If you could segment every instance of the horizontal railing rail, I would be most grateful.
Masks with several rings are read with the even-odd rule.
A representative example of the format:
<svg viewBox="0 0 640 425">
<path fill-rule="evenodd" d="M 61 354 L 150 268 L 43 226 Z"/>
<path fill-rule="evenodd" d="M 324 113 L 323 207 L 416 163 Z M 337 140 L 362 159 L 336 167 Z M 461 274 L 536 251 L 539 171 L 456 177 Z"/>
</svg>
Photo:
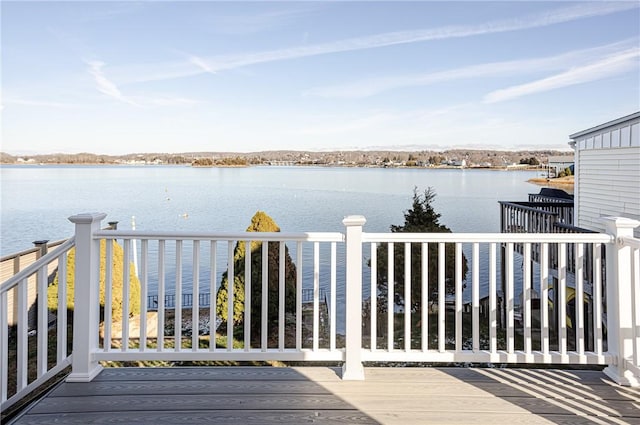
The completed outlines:
<svg viewBox="0 0 640 425">
<path fill-rule="evenodd" d="M 442 242 L 446 243 L 465 242 L 479 242 L 488 243 L 492 242 L 501 243 L 523 243 L 527 242 L 532 243 L 538 242 L 557 243 L 609 243 L 613 242 L 614 238 L 607 234 L 602 233 L 588 234 L 572 234 L 569 236 L 564 234 L 548 233 L 520 233 L 516 234 L 502 233 L 363 233 L 363 242 Z"/>
<path fill-rule="evenodd" d="M 115 230 L 97 231 L 94 236 L 95 239 L 122 239 L 155 240 L 182 240 L 215 241 L 242 241 L 246 240 L 247 234 L 251 236 L 250 240 L 259 241 L 322 242 L 344 242 L 344 234 L 337 232 L 227 232 L 164 232 Z"/>
<path fill-rule="evenodd" d="M 529 194 L 528 198 L 529 202 L 546 202 L 559 203 L 570 204 L 573 208 L 573 199 L 569 198 L 570 197 L 563 198 L 552 196 L 544 195 L 537 193 L 539 194 Z"/>
<path fill-rule="evenodd" d="M 35 247 L 27 249 L 21 251 L 0 257 L 0 263 L 14 260 L 17 258 L 26 256 L 37 253 L 42 250 L 40 247 Z M 50 250 L 60 245 L 66 241 L 66 239 L 46 243 L 47 250 Z"/>
<path fill-rule="evenodd" d="M 71 358 L 68 347 L 70 341 L 67 317 L 67 257 L 70 250 L 76 245 L 73 236 L 13 276 L 0 285 L 0 405 L 3 411 L 10 407 L 70 365 Z M 49 285 L 55 274 L 58 278 L 57 305 L 51 309 L 48 303 Z M 28 290 L 33 284 L 38 300 L 32 305 L 28 305 Z M 36 318 L 36 325 L 33 330 L 29 325 L 30 310 Z M 14 318 L 9 317 L 9 304 L 13 305 Z M 50 273 L 52 267 L 57 272 Z"/>
</svg>

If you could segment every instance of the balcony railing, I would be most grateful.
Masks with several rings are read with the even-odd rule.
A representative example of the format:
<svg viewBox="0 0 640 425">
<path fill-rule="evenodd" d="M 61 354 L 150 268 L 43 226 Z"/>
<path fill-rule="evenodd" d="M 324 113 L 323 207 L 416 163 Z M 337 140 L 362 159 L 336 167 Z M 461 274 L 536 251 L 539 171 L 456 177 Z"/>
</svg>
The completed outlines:
<svg viewBox="0 0 640 425">
<path fill-rule="evenodd" d="M 35 262 L 17 272 L 14 276 L 3 282 L 0 288 L 0 400 L 2 409 L 7 408 L 62 371 L 71 364 L 70 344 L 71 339 L 69 333 L 71 325 L 67 319 L 66 269 L 68 252 L 76 245 L 73 237 L 61 243 L 55 243 L 56 248 L 42 256 Z M 54 325 L 50 324 L 51 310 L 47 303 L 48 286 L 56 270 L 59 276 L 59 282 Z"/>
<path fill-rule="evenodd" d="M 280 360 L 285 361 L 331 361 L 343 363 L 343 379 L 364 379 L 362 362 L 443 362 L 607 365 L 606 373 L 621 384 L 638 385 L 640 378 L 640 260 L 640 241 L 633 238 L 633 228 L 640 223 L 625 218 L 607 219 L 607 234 L 457 234 L 363 233 L 364 217 L 346 217 L 344 233 L 206 233 L 99 230 L 105 214 L 86 214 L 70 217 L 76 225 L 76 236 L 0 286 L 1 396 L 4 409 L 72 361 L 71 381 L 90 381 L 101 371 L 100 361 Z M 180 324 L 187 320 L 196 323 L 203 314 L 210 324 L 219 322 L 221 310 L 202 305 L 217 306 L 222 271 L 229 277 L 257 276 L 246 281 L 243 292 L 228 291 L 225 316 L 234 316 L 234 305 L 246 308 L 219 327 L 185 333 Z M 118 241 L 127 259 L 132 257 L 134 241 L 139 245 L 139 319 L 133 318 L 130 261 L 122 261 L 122 291 L 114 289 L 114 244 L 100 241 Z M 67 351 L 65 284 L 67 254 L 75 244 L 75 275 L 72 358 Z M 56 332 L 48 331 L 47 270 L 50 263 L 57 262 L 59 284 Z M 36 274 L 38 282 L 38 326 L 32 338 L 26 323 L 27 306 L 23 291 L 29 276 Z M 168 311 L 161 302 L 155 315 L 149 315 L 151 290 L 161 299 L 170 290 L 177 304 L 171 313 L 175 326 L 165 327 Z M 17 327 L 8 327 L 7 298 L 16 289 L 19 311 Z M 239 241 L 256 248 L 239 264 L 234 259 L 234 247 Z M 113 334 L 115 308 L 120 299 L 122 304 L 121 334 Z M 549 260 L 551 251 L 558 254 L 557 283 L 553 281 Z M 326 293 L 329 321 L 321 321 L 322 290 Z M 572 259 L 575 279 L 569 279 L 568 246 L 576 253 Z M 306 318 L 303 314 L 304 292 L 313 293 Z M 286 269 L 288 251 L 295 268 L 292 281 Z M 259 305 L 250 304 L 252 288 L 262 294 Z M 101 319 L 100 280 L 104 281 L 104 313 Z M 185 293 L 193 294 L 190 308 L 181 305 Z M 37 357 L 34 376 L 29 375 L 31 354 Z M 278 247 L 276 260 L 270 261 L 270 246 Z M 533 261 L 532 254 L 536 249 L 542 253 L 539 264 Z M 54 340 L 58 347 L 55 356 L 47 350 Z M 414 260 L 396 265 L 397 255 Z M 588 263 L 592 274 L 586 286 L 585 271 Z M 292 283 L 295 289 L 290 299 L 284 296 Z M 606 286 L 602 284 L 601 270 L 606 267 Z M 606 266 L 600 251 L 606 248 Z M 480 310 L 483 297 L 488 308 Z M 380 276 L 387 286 L 381 291 Z M 514 246 L 523 246 L 521 255 Z"/>
<path fill-rule="evenodd" d="M 550 233 L 554 232 L 554 224 L 559 223 L 573 225 L 573 201 L 537 202 L 514 202 L 500 201 L 501 211 L 501 232 L 506 233 Z"/>
</svg>

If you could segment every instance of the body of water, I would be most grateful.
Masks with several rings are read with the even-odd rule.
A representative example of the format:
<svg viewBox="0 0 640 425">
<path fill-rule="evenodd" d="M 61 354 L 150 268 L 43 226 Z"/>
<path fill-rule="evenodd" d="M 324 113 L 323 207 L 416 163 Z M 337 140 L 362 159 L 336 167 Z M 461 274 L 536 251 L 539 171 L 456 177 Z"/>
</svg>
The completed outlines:
<svg viewBox="0 0 640 425">
<path fill-rule="evenodd" d="M 196 168 L 179 166 L 4 166 L 0 168 L 2 188 L 1 229 L 2 256 L 32 247 L 31 241 L 46 239 L 53 241 L 72 236 L 74 228 L 67 217 L 84 212 L 105 212 L 109 221 L 119 221 L 119 229 L 129 229 L 134 215 L 137 230 L 206 231 L 244 231 L 257 210 L 262 210 L 272 216 L 284 232 L 305 232 L 344 231 L 343 217 L 358 214 L 366 217 L 365 232 L 387 232 L 392 224 L 404 224 L 404 212 L 411 207 L 414 186 L 421 192 L 430 187 L 436 192 L 434 207 L 441 215 L 440 222 L 455 232 L 500 232 L 499 200 L 526 201 L 529 193 L 538 193 L 540 188 L 527 182 L 536 172 L 447 169 L 391 169 L 369 168 L 278 167 L 218 168 Z M 174 293 L 172 282 L 175 275 L 175 250 L 168 249 L 166 294 Z M 344 287 L 340 281 L 337 288 L 338 330 L 342 329 L 344 310 Z M 480 262 L 480 296 L 488 294 L 488 262 Z M 321 260 L 320 285 L 327 292 L 329 287 L 329 264 Z M 192 271 L 186 267 L 183 271 L 183 293 L 191 293 Z M 157 294 L 157 272 L 150 271 L 149 295 Z M 338 247 L 338 275 L 344 275 L 343 247 Z M 307 266 L 303 271 L 305 285 L 311 285 L 313 269 Z M 203 265 L 200 280 L 205 289 L 209 280 L 208 269 Z M 226 267 L 225 258 L 219 258 L 217 283 Z M 468 302 L 471 297 L 471 286 L 467 285 L 462 298 Z M 157 248 L 150 247 L 150 262 L 157 260 Z M 365 257 L 364 278 L 368 281 L 370 274 Z M 311 246 L 306 246 L 303 256 L 311 259 Z M 464 254 L 471 259 L 470 246 L 464 246 Z M 369 297 L 369 285 L 365 283 L 363 297 Z M 484 245 L 480 250 L 483 258 L 488 255 Z M 186 245 L 185 258 L 191 257 Z M 514 273 L 521 275 L 519 265 Z"/>
<path fill-rule="evenodd" d="M 437 194 L 433 207 L 441 214 L 441 222 L 456 232 L 499 232 L 499 200 L 526 200 L 528 193 L 538 192 L 540 188 L 527 182 L 536 172 L 477 170 L 292 167 L 198 168 L 179 166 L 1 166 L 0 170 L 1 192 L 1 256 L 32 247 L 31 241 L 47 239 L 52 241 L 65 238 L 73 234 L 73 226 L 66 217 L 83 212 L 105 212 L 109 221 L 120 221 L 119 228 L 129 230 L 134 215 L 138 230 L 232 231 L 244 231 L 257 210 L 265 211 L 277 222 L 283 231 L 343 231 L 342 220 L 346 215 L 357 214 L 366 216 L 365 232 L 385 232 L 393 224 L 404 224 L 403 212 L 410 207 L 414 187 L 421 191 L 431 186 Z"/>
</svg>

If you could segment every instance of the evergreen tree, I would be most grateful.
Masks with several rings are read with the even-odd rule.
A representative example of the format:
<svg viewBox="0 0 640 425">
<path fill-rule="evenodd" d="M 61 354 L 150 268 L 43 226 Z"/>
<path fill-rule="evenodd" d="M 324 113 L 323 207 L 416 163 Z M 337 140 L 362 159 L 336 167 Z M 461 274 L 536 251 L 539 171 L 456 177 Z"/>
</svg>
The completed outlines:
<svg viewBox="0 0 640 425">
<path fill-rule="evenodd" d="M 251 265 L 251 297 L 250 301 L 251 311 L 251 328 L 252 342 L 260 341 L 262 317 L 262 252 L 263 241 L 251 241 L 250 245 Z M 279 242 L 270 242 L 267 249 L 268 293 L 267 317 L 268 321 L 267 329 L 270 336 L 277 335 L 279 311 L 279 268 L 280 246 Z M 244 324 L 245 300 L 245 267 L 246 241 L 238 241 L 235 246 L 233 259 L 234 269 L 234 278 L 233 297 L 234 303 L 232 319 L 236 325 Z M 291 314 L 295 313 L 296 291 L 296 269 L 285 245 L 285 314 Z M 253 217 L 247 232 L 279 232 L 280 229 L 273 219 L 262 211 L 258 211 Z M 226 271 L 222 277 L 222 282 L 217 294 L 217 315 L 226 323 L 228 319 L 228 275 Z"/>
<path fill-rule="evenodd" d="M 421 298 L 423 288 L 422 279 L 422 243 L 411 243 L 411 274 L 410 278 L 411 286 L 411 300 L 405 300 L 404 296 L 405 274 L 405 247 L 403 243 L 395 243 L 394 248 L 394 268 L 393 279 L 394 293 L 391 295 L 394 301 L 394 305 L 403 309 L 408 309 L 413 313 L 419 313 L 422 307 Z M 421 194 L 414 188 L 412 208 L 404 213 L 405 221 L 403 225 L 390 225 L 391 232 L 422 233 L 451 233 L 450 229 L 439 222 L 440 214 L 435 211 L 432 204 L 436 194 L 430 187 Z M 388 289 L 388 244 L 384 243 L 377 246 L 377 271 L 378 307 L 379 312 L 386 312 L 390 295 Z M 428 248 L 428 297 L 431 302 L 436 301 L 438 297 L 438 243 L 429 243 Z M 447 295 L 453 294 L 455 290 L 455 245 L 450 243 L 445 245 L 445 290 Z M 462 275 L 465 276 L 467 271 L 467 262 L 463 255 L 462 262 Z"/>
</svg>

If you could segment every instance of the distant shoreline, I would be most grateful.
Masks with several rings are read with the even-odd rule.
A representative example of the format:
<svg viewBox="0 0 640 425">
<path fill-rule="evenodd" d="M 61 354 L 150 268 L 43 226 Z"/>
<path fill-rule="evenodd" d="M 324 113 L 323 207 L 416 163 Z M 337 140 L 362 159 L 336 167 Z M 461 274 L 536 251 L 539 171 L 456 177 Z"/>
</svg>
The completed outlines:
<svg viewBox="0 0 640 425">
<path fill-rule="evenodd" d="M 204 165 L 180 164 L 147 164 L 125 163 L 66 163 L 62 162 L 32 163 L 22 162 L 18 163 L 0 162 L 0 167 L 5 166 L 32 167 L 36 168 L 42 166 L 67 166 L 71 167 L 75 166 L 82 167 L 93 166 L 100 167 L 104 166 L 123 167 L 174 167 L 207 168 L 240 168 L 263 167 L 308 167 L 331 168 L 372 168 L 381 169 L 385 168 L 394 169 L 411 169 L 434 170 L 446 169 L 455 170 L 477 170 L 500 171 L 544 171 L 544 169 L 539 167 L 503 166 L 496 166 L 492 167 L 482 166 L 469 166 L 465 167 L 446 165 L 416 166 L 404 165 L 379 165 L 367 164 L 363 165 L 345 164 L 294 164 L 286 165 L 258 164 L 236 165 Z M 544 178 L 534 179 L 537 180 L 547 180 Z"/>
<path fill-rule="evenodd" d="M 170 165 L 198 166 L 202 167 L 251 166 L 257 165 L 276 166 L 361 167 L 388 168 L 433 168 L 509 170 L 519 169 L 546 170 L 549 156 L 566 156 L 569 161 L 573 161 L 573 153 L 554 150 L 491 150 L 451 149 L 442 151 L 425 150 L 413 151 L 375 150 L 357 151 L 267 151 L 243 153 L 232 152 L 139 153 L 112 155 L 87 153 L 67 154 L 60 153 L 48 154 L 13 155 L 0 151 L 0 164 L 41 165 Z"/>
</svg>

